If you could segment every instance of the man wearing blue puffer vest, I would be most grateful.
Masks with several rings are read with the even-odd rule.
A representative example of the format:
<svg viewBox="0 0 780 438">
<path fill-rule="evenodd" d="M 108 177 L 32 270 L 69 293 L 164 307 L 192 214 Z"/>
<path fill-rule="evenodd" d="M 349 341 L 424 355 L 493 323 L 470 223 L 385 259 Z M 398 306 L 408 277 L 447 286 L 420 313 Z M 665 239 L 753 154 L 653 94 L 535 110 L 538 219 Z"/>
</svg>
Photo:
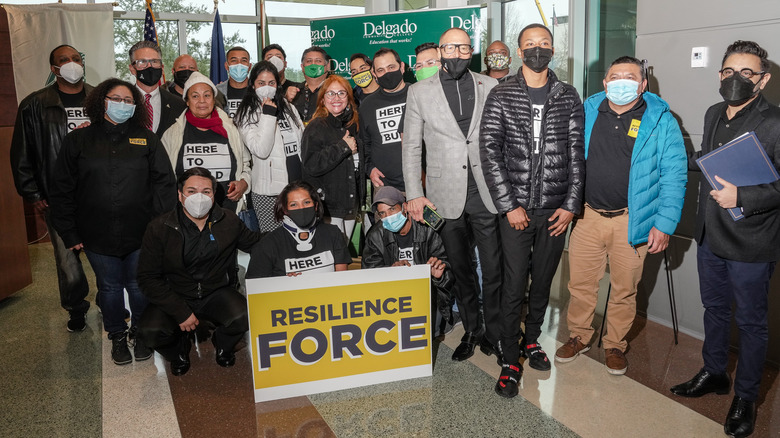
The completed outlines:
<svg viewBox="0 0 780 438">
<path fill-rule="evenodd" d="M 674 233 L 680 218 L 687 180 L 687 157 L 680 129 L 666 102 L 656 95 L 645 91 L 647 82 L 641 63 L 637 58 L 623 56 L 612 63 L 603 82 L 606 91 L 593 95 L 584 102 L 586 175 L 584 214 L 577 221 L 571 233 L 569 247 L 570 279 L 568 287 L 571 295 L 568 312 L 569 340 L 556 351 L 555 361 L 561 363 L 569 362 L 589 349 L 594 330 L 592 325 L 600 284 L 609 258 L 611 289 L 606 320 L 607 330 L 603 339 L 607 371 L 613 375 L 625 374 L 628 363 L 625 356 L 627 345 L 625 338 L 635 319 L 637 286 L 641 278 L 646 254 L 662 252 L 668 245 L 670 235 Z"/>
</svg>

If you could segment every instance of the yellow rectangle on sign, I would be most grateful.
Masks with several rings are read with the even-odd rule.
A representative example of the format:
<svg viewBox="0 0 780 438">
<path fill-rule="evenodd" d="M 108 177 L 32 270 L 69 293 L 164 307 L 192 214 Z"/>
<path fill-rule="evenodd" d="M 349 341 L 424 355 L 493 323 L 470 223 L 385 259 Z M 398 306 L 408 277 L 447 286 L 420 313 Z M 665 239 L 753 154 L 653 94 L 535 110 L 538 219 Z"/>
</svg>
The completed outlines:
<svg viewBox="0 0 780 438">
<path fill-rule="evenodd" d="M 329 391 L 427 375 L 431 374 L 430 273 L 428 265 L 399 267 L 251 280 L 247 281 L 251 344 L 256 401 L 261 401 Z"/>
</svg>

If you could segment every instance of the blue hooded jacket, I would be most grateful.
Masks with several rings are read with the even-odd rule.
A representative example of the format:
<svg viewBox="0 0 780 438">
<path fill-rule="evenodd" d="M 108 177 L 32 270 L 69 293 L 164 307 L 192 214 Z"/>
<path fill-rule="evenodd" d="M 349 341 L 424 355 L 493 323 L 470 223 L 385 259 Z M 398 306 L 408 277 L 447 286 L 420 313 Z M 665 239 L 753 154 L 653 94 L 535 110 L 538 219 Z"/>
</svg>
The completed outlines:
<svg viewBox="0 0 780 438">
<path fill-rule="evenodd" d="M 668 235 L 673 234 L 680 219 L 687 181 L 687 156 L 681 132 L 677 122 L 670 112 L 668 104 L 658 96 L 649 92 L 644 92 L 643 97 L 647 106 L 642 118 L 633 149 L 629 174 L 628 201 L 629 222 L 628 229 L 628 243 L 633 246 L 647 242 L 649 233 L 652 227 Z M 589 97 L 584 103 L 585 117 L 585 156 L 587 160 L 592 131 L 598 114 L 598 108 L 606 97 L 605 91 Z"/>
</svg>

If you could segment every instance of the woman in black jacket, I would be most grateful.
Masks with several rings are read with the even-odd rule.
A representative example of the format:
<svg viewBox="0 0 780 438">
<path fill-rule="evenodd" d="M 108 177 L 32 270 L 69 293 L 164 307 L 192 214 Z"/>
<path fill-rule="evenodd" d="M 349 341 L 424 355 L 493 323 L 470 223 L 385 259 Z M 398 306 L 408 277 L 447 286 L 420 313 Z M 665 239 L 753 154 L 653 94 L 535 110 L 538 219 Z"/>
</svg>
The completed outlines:
<svg viewBox="0 0 780 438">
<path fill-rule="evenodd" d="M 134 329 L 147 304 L 137 285 L 136 276 L 140 246 L 146 226 L 153 217 L 176 206 L 175 180 L 167 155 L 156 135 L 144 127 L 147 115 L 140 92 L 130 83 L 113 78 L 100 83 L 86 98 L 84 105 L 91 125 L 73 131 L 64 138 L 58 159 L 50 197 L 54 227 L 59 232 L 66 247 L 74 251 L 84 250 L 96 275 L 104 328 L 112 341 L 112 360 L 120 366 L 133 361 L 127 343 L 127 326 L 124 315 L 124 290 L 127 290 L 132 314 L 131 323 Z M 136 341 L 134 351 L 136 361 L 150 358 L 153 351 Z"/>
<path fill-rule="evenodd" d="M 359 160 L 357 136 L 358 124 L 358 115 L 351 88 L 345 79 L 336 75 L 327 78 L 321 87 L 318 97 L 316 111 L 304 131 L 302 139 L 303 178 L 314 186 L 321 198 L 325 208 L 325 215 L 330 218 L 330 223 L 337 226 L 349 239 L 354 228 L 356 215 L 364 181 L 363 163 Z"/>
</svg>

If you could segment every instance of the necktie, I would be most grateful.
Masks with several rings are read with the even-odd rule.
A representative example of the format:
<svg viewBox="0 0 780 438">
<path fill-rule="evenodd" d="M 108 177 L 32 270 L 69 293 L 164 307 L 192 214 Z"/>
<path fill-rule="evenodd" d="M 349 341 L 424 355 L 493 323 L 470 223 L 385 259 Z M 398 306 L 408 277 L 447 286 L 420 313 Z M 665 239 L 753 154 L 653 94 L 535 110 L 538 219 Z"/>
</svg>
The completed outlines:
<svg viewBox="0 0 780 438">
<path fill-rule="evenodd" d="M 146 124 L 147 129 L 152 130 L 153 130 L 153 122 L 154 118 L 153 109 L 150 99 L 151 99 L 151 94 L 146 94 L 145 97 L 145 106 L 148 114 L 148 118 Z"/>
</svg>

